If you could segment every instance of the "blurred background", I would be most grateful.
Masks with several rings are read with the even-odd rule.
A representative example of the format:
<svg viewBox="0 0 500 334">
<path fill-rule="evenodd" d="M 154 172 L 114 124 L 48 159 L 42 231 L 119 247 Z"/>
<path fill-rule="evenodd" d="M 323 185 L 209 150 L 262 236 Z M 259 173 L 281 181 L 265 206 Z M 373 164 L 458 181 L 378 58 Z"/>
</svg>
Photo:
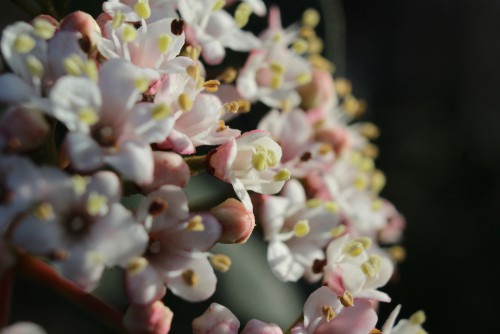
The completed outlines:
<svg viewBox="0 0 500 334">
<path fill-rule="evenodd" d="M 331 25 L 323 31 L 334 43 L 326 41 L 328 54 L 338 61 L 338 73 L 353 81 L 354 95 L 367 101 L 368 109 L 365 118 L 377 124 L 383 133 L 377 141 L 381 152 L 377 164 L 387 175 L 388 183 L 382 194 L 393 202 L 408 220 L 403 244 L 407 251 L 407 260 L 399 267 L 398 282 L 384 289 L 394 298 L 390 305 L 381 305 L 380 317 L 383 321 L 396 304 L 403 303 L 402 316 L 406 317 L 420 309 L 425 310 L 428 320 L 423 327 L 431 333 L 498 333 L 497 317 L 499 294 L 494 286 L 499 283 L 500 206 L 500 0 L 346 0 L 294 1 L 271 1 L 281 6 L 285 25 L 299 18 L 306 7 L 324 8 L 323 15 Z M 300 291 L 292 285 L 276 285 L 265 264 L 265 248 L 254 247 L 258 240 L 253 239 L 242 248 L 225 247 L 223 251 L 235 258 L 241 253 L 242 259 L 233 266 L 234 271 L 247 270 L 244 276 L 220 275 L 219 291 L 213 300 L 226 303 L 240 318 L 242 325 L 249 319 L 255 317 L 285 325 L 296 318 L 310 288 Z M 25 277 L 16 281 L 12 320 L 30 320 L 40 323 L 51 333 L 84 333 L 107 333 L 109 329 L 100 325 L 94 318 Z M 175 312 L 173 333 L 190 333 L 190 319 L 202 313 L 208 303 L 198 304 L 193 308 L 169 295 L 165 301 Z M 98 292 L 120 308 L 124 307 L 123 298 L 107 291 L 109 286 L 116 287 L 120 274 L 112 271 Z M 2 27 L 16 20 L 30 18 L 8 2 L 4 2 L 0 15 Z M 97 13 L 100 1 L 81 1 L 73 6 Z M 186 306 L 190 307 L 188 314 L 181 311 Z"/>
</svg>

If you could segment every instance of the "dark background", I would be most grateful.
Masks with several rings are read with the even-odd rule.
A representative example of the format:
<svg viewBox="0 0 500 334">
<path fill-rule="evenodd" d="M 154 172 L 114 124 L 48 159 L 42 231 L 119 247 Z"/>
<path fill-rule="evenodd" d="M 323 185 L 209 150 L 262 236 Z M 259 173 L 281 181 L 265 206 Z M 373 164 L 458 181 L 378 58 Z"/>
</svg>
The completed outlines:
<svg viewBox="0 0 500 334">
<path fill-rule="evenodd" d="M 400 266 L 399 282 L 385 289 L 394 298 L 390 306 L 382 305 L 381 320 L 398 302 L 403 304 L 402 315 L 406 317 L 418 309 L 426 310 L 428 320 L 424 326 L 430 333 L 498 333 L 497 315 L 499 294 L 496 289 L 500 281 L 498 273 L 498 235 L 500 231 L 500 193 L 498 187 L 500 173 L 500 0 L 344 0 L 344 14 L 336 7 L 336 13 L 325 12 L 325 17 L 345 18 L 345 24 L 334 22 L 337 43 L 331 50 L 340 63 L 339 71 L 353 82 L 354 94 L 368 102 L 367 119 L 377 123 L 383 134 L 377 141 L 381 151 L 377 164 L 386 174 L 389 181 L 382 195 L 391 200 L 406 217 L 408 224 L 404 240 L 408 255 L 406 262 Z M 26 319 L 18 314 L 32 314 L 37 320 L 64 313 L 66 318 L 72 311 L 54 296 L 40 292 L 41 288 L 22 281 L 16 284 L 15 320 Z M 300 12 L 309 5 L 318 6 L 318 1 L 294 2 L 283 0 L 274 2 L 282 6 L 286 23 L 300 17 Z M 9 11 L 3 13 L 3 21 L 25 18 L 9 7 Z M 42 300 L 46 306 L 41 316 L 39 304 Z M 91 331 L 78 327 L 84 332 L 99 332 L 97 328 Z M 87 9 L 92 8 L 91 2 L 86 2 Z M 177 313 L 174 322 L 181 321 Z M 192 317 L 202 312 L 195 310 Z M 173 333 L 184 333 L 180 329 Z"/>
</svg>

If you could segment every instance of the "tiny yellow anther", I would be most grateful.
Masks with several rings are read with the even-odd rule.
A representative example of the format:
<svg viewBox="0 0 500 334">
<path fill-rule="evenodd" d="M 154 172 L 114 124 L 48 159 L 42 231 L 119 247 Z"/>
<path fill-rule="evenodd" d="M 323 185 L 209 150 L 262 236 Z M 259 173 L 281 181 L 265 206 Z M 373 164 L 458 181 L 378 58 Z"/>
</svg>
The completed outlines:
<svg viewBox="0 0 500 334">
<path fill-rule="evenodd" d="M 75 55 L 74 55 L 66 57 L 63 61 L 63 65 L 65 70 L 69 75 L 76 76 L 80 76 L 82 73 L 82 69 L 83 61 L 77 56 Z"/>
<path fill-rule="evenodd" d="M 146 2 L 137 2 L 134 6 L 134 10 L 137 15 L 142 19 L 146 19 L 150 17 L 151 13 L 151 9 L 148 3 Z"/>
<path fill-rule="evenodd" d="M 379 154 L 379 150 L 377 146 L 375 144 L 371 143 L 367 143 L 362 149 L 362 153 L 366 156 L 370 158 L 375 159 L 377 158 Z"/>
<path fill-rule="evenodd" d="M 279 181 L 285 181 L 289 179 L 290 179 L 291 175 L 290 171 L 287 169 L 285 168 L 281 170 L 273 176 L 273 180 L 278 182 Z"/>
<path fill-rule="evenodd" d="M 339 208 L 337 204 L 334 202 L 332 201 L 328 201 L 324 203 L 324 208 L 329 212 L 333 213 L 337 213 L 339 212 Z"/>
<path fill-rule="evenodd" d="M 73 187 L 74 190 L 77 195 L 80 195 L 84 193 L 86 189 L 88 182 L 88 178 L 84 177 L 80 175 L 73 175 L 71 178 L 72 183 Z"/>
<path fill-rule="evenodd" d="M 324 48 L 324 44 L 322 39 L 316 36 L 311 36 L 308 41 L 308 49 L 307 51 L 311 54 L 318 54 L 322 52 Z"/>
<path fill-rule="evenodd" d="M 369 122 L 366 122 L 362 124 L 360 128 L 360 132 L 361 134 L 369 139 L 375 139 L 380 136 L 380 131 L 378 127 L 374 124 Z"/>
<path fill-rule="evenodd" d="M 273 75 L 270 81 L 270 87 L 273 89 L 277 89 L 282 86 L 283 82 L 283 78 L 282 75 L 276 74 L 274 75 Z"/>
<path fill-rule="evenodd" d="M 148 263 L 147 259 L 143 257 L 132 257 L 128 262 L 126 268 L 127 273 L 133 275 L 139 274 L 140 273 L 147 267 Z"/>
<path fill-rule="evenodd" d="M 125 23 L 122 29 L 122 38 L 124 42 L 129 43 L 134 41 L 137 37 L 137 31 L 133 25 L 129 23 Z"/>
<path fill-rule="evenodd" d="M 334 238 L 336 238 L 342 235 L 346 230 L 346 229 L 345 225 L 338 225 L 330 231 L 330 235 Z"/>
<path fill-rule="evenodd" d="M 363 175 L 358 175 L 354 181 L 354 187 L 358 190 L 364 190 L 367 186 L 367 181 L 365 176 Z"/>
<path fill-rule="evenodd" d="M 42 77 L 44 73 L 44 69 L 43 65 L 38 58 L 32 55 L 29 55 L 26 60 L 27 68 L 29 73 L 34 77 L 40 78 Z"/>
<path fill-rule="evenodd" d="M 374 199 L 376 200 L 372 201 L 371 208 L 374 211 L 378 211 L 382 208 L 383 204 L 383 201 L 380 199 Z"/>
<path fill-rule="evenodd" d="M 292 110 L 292 103 L 290 99 L 285 99 L 281 101 L 281 110 L 284 112 L 288 112 Z"/>
<path fill-rule="evenodd" d="M 311 54 L 309 57 L 309 61 L 311 65 L 315 68 L 333 73 L 335 69 L 335 67 L 333 63 L 329 61 L 325 58 L 320 55 L 316 54 Z"/>
<path fill-rule="evenodd" d="M 352 86 L 351 82 L 347 79 L 343 78 L 337 78 L 334 83 L 335 83 L 335 88 L 337 93 L 340 97 L 344 97 L 350 95 L 352 91 Z"/>
<path fill-rule="evenodd" d="M 154 120 L 161 120 L 166 118 L 170 115 L 171 111 L 171 109 L 169 105 L 162 103 L 160 103 L 156 105 L 151 109 L 151 115 Z"/>
<path fill-rule="evenodd" d="M 424 311 L 420 310 L 411 315 L 411 317 L 410 315 L 409 322 L 415 325 L 421 325 L 426 321 L 426 317 Z"/>
<path fill-rule="evenodd" d="M 355 240 L 356 242 L 360 242 L 365 250 L 369 249 L 372 245 L 373 244 L 373 240 L 369 237 L 362 237 Z"/>
<path fill-rule="evenodd" d="M 149 88 L 150 80 L 144 77 L 137 77 L 134 82 L 134 84 L 137 90 L 142 93 L 146 92 Z"/>
<path fill-rule="evenodd" d="M 198 215 L 196 215 L 189 220 L 187 226 L 187 230 L 191 232 L 200 232 L 205 230 L 205 227 L 203 223 L 203 219 L 202 216 Z"/>
<path fill-rule="evenodd" d="M 366 172 L 372 171 L 375 167 L 375 165 L 373 159 L 366 157 L 360 161 L 359 168 L 361 171 Z"/>
<path fill-rule="evenodd" d="M 228 127 L 225 123 L 224 120 L 219 120 L 218 122 L 218 126 L 216 130 L 217 133 L 224 131 L 228 129 Z"/>
<path fill-rule="evenodd" d="M 263 171 L 263 170 L 267 169 L 268 165 L 267 164 L 267 158 L 265 152 L 265 151 L 258 150 L 253 154 L 252 159 L 252 167 L 259 171 Z"/>
<path fill-rule="evenodd" d="M 380 271 L 381 267 L 381 257 L 378 255 L 371 255 L 368 260 L 367 260 L 361 264 L 361 268 L 364 274 L 369 277 L 373 277 Z"/>
<path fill-rule="evenodd" d="M 305 40 L 301 38 L 299 38 L 293 43 L 292 48 L 294 52 L 298 54 L 302 54 L 308 51 L 309 47 L 309 43 Z"/>
<path fill-rule="evenodd" d="M 251 7 L 246 3 L 242 3 L 236 8 L 234 16 L 235 20 L 235 21 L 239 28 L 243 27 L 248 23 L 250 15 L 251 15 L 252 11 Z"/>
<path fill-rule="evenodd" d="M 34 33 L 39 37 L 47 40 L 53 37 L 54 33 L 56 29 L 55 26 L 50 23 L 50 22 L 46 20 L 41 18 L 38 18 L 33 21 Z"/>
<path fill-rule="evenodd" d="M 226 83 L 231 83 L 236 79 L 237 75 L 237 71 L 232 67 L 229 67 L 217 77 L 217 79 Z"/>
<path fill-rule="evenodd" d="M 100 214 L 104 214 L 106 213 L 108 208 L 107 201 L 108 201 L 107 197 L 96 192 L 91 192 L 87 200 L 86 207 L 87 213 L 92 216 Z"/>
<path fill-rule="evenodd" d="M 318 207 L 322 204 L 322 200 L 321 200 L 317 198 L 311 198 L 313 199 L 309 199 L 306 203 L 306 207 L 309 208 L 314 208 Z"/>
<path fill-rule="evenodd" d="M 231 259 L 227 256 L 223 254 L 217 254 L 213 255 L 209 258 L 210 262 L 214 268 L 222 272 L 227 272 L 229 269 L 232 263 Z"/>
<path fill-rule="evenodd" d="M 157 46 L 160 52 L 164 54 L 167 53 L 171 45 L 172 39 L 169 35 L 165 34 L 162 34 L 158 36 L 157 42 Z"/>
<path fill-rule="evenodd" d="M 55 217 L 53 208 L 51 204 L 47 202 L 44 202 L 37 206 L 34 210 L 34 215 L 39 219 L 45 221 L 49 220 Z"/>
<path fill-rule="evenodd" d="M 310 226 L 308 220 L 298 220 L 300 221 L 296 222 L 293 228 L 294 234 L 297 237 L 303 237 L 310 233 Z"/>
<path fill-rule="evenodd" d="M 93 108 L 89 107 L 80 107 L 78 111 L 78 116 L 80 120 L 81 121 L 89 126 L 91 126 L 97 123 L 99 119 L 99 115 L 98 114 Z"/>
<path fill-rule="evenodd" d="M 111 24 L 112 29 L 116 30 L 117 29 L 122 25 L 125 19 L 125 18 L 122 12 L 120 11 L 117 11 L 114 15 Z"/>
<path fill-rule="evenodd" d="M 306 72 L 304 72 L 297 75 L 297 77 L 295 79 L 296 83 L 300 85 L 302 85 L 306 84 L 310 82 L 312 78 L 311 74 Z"/>
<path fill-rule="evenodd" d="M 354 97 L 350 95 L 351 96 L 346 96 L 342 105 L 345 113 L 352 117 L 358 117 L 364 113 L 366 109 L 366 102 L 362 100 L 358 100 Z"/>
<path fill-rule="evenodd" d="M 209 80 L 204 83 L 204 86 L 206 92 L 212 93 L 217 92 L 220 85 L 220 82 L 217 80 Z"/>
<path fill-rule="evenodd" d="M 212 9 L 214 12 L 223 9 L 226 4 L 226 1 L 224 0 L 215 0 L 215 1 L 212 6 Z"/>
<path fill-rule="evenodd" d="M 283 39 L 283 37 L 281 33 L 280 32 L 276 32 L 272 37 L 272 41 L 276 43 L 278 43 L 282 41 Z"/>
<path fill-rule="evenodd" d="M 344 307 L 350 307 L 354 305 L 354 300 L 350 292 L 346 290 L 342 296 L 339 296 L 337 297 L 338 299 Z"/>
<path fill-rule="evenodd" d="M 182 276 L 184 283 L 190 287 L 194 287 L 194 286 L 198 285 L 199 281 L 199 277 L 193 270 L 189 269 L 182 273 Z"/>
<path fill-rule="evenodd" d="M 303 25 L 313 28 L 317 26 L 319 24 L 320 20 L 320 15 L 318 11 L 312 8 L 309 8 L 303 13 L 302 20 Z"/>
<path fill-rule="evenodd" d="M 240 107 L 237 101 L 230 101 L 232 102 L 225 103 L 223 107 L 225 112 L 233 113 L 237 113 Z"/>
<path fill-rule="evenodd" d="M 15 51 L 21 54 L 25 54 L 28 53 L 33 50 L 36 44 L 35 40 L 32 37 L 25 33 L 22 33 L 14 40 L 13 47 Z"/>
<path fill-rule="evenodd" d="M 177 101 L 181 110 L 185 112 L 191 110 L 193 106 L 193 102 L 189 96 L 185 93 L 181 93 L 178 98 L 178 101 Z"/>
<path fill-rule="evenodd" d="M 81 69 L 86 76 L 93 81 L 95 81 L 95 83 L 98 79 L 98 72 L 97 67 L 94 61 L 87 61 L 82 67 Z"/>
<path fill-rule="evenodd" d="M 336 316 L 334 311 L 332 307 L 328 305 L 324 305 L 321 310 L 322 312 L 322 316 L 327 320 L 325 321 L 330 322 Z"/>
<path fill-rule="evenodd" d="M 390 257 L 396 262 L 403 262 L 406 257 L 406 251 L 404 247 L 397 245 L 396 246 L 390 247 L 388 250 Z"/>
<path fill-rule="evenodd" d="M 364 248 L 362 243 L 360 242 L 354 241 L 349 243 L 343 248 L 344 253 L 350 256 L 354 257 L 358 256 L 364 252 Z"/>
<path fill-rule="evenodd" d="M 314 29 L 310 27 L 306 26 L 302 26 L 299 31 L 299 34 L 300 36 L 308 39 L 314 36 L 316 36 L 316 33 Z"/>
<path fill-rule="evenodd" d="M 198 80 L 200 77 L 200 70 L 199 66 L 195 65 L 191 65 L 186 67 L 186 73 L 194 80 Z"/>
<path fill-rule="evenodd" d="M 282 75 L 285 71 L 285 67 L 279 63 L 273 62 L 269 64 L 269 67 L 274 74 L 277 74 Z"/>
<path fill-rule="evenodd" d="M 237 102 L 239 106 L 238 111 L 238 112 L 245 113 L 249 112 L 251 109 L 251 102 L 248 100 L 240 99 L 234 102 Z"/>
<path fill-rule="evenodd" d="M 321 145 L 318 150 L 319 155 L 324 156 L 332 152 L 333 151 L 331 145 L 325 143 Z"/>
</svg>

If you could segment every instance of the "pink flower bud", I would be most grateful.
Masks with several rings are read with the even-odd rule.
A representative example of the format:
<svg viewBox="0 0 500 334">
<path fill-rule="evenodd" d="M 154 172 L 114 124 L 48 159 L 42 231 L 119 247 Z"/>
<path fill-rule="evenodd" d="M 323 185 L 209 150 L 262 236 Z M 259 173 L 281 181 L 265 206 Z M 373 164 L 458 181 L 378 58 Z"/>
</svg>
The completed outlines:
<svg viewBox="0 0 500 334">
<path fill-rule="evenodd" d="M 217 303 L 212 303 L 206 311 L 201 316 L 194 319 L 192 323 L 193 330 L 193 334 L 237 334 L 240 325 L 239 321 L 229 309 Z"/>
<path fill-rule="evenodd" d="M 336 100 L 336 97 L 332 75 L 328 72 L 322 70 L 314 69 L 312 73 L 312 80 L 308 83 L 297 88 L 301 98 L 301 107 L 305 110 L 316 108 L 323 105 L 330 103 Z"/>
<path fill-rule="evenodd" d="M 160 187 L 160 186 L 168 184 L 183 187 L 189 182 L 190 176 L 190 171 L 189 166 L 185 163 L 183 159 L 179 154 L 171 152 L 155 151 L 153 152 L 154 166 L 153 182 L 143 187 L 143 191 L 149 192 Z"/>
<path fill-rule="evenodd" d="M 275 324 L 269 324 L 255 319 L 251 319 L 245 326 L 240 334 L 283 334 L 283 332 L 280 327 Z"/>
<path fill-rule="evenodd" d="M 233 198 L 230 198 L 217 206 L 211 209 L 211 214 L 214 215 L 222 226 L 222 235 L 219 242 L 224 243 L 243 243 L 247 241 L 253 231 L 255 224 L 255 218 L 253 212 L 247 210 L 241 202 Z"/>
<path fill-rule="evenodd" d="M 169 333 L 173 316 L 173 312 L 160 301 L 157 301 L 152 304 L 144 306 L 136 305 L 131 305 L 124 316 L 124 325 L 131 333 L 152 334 L 164 334 Z"/>
<path fill-rule="evenodd" d="M 58 20 L 51 16 L 46 14 L 41 14 L 34 18 L 33 21 L 37 21 L 35 20 L 40 19 L 47 21 L 56 28 L 59 28 L 59 24 Z"/>
<path fill-rule="evenodd" d="M 334 151 L 337 156 L 346 150 L 351 147 L 351 141 L 349 135 L 345 129 L 340 127 L 334 128 L 329 128 L 321 130 L 316 134 L 316 140 L 320 141 L 325 142 L 331 145 Z"/>
<path fill-rule="evenodd" d="M 34 149 L 43 144 L 47 135 L 49 130 L 49 126 L 45 120 L 41 112 L 37 110 L 29 110 L 21 107 L 18 107 L 7 110 L 0 121 L 0 146 L 4 146 L 7 151 L 28 151 Z"/>
<path fill-rule="evenodd" d="M 76 11 L 66 16 L 61 22 L 61 30 L 72 31 L 76 31 L 82 33 L 82 38 L 80 41 L 80 45 L 84 51 L 90 54 L 95 50 L 97 41 L 96 42 L 95 32 L 101 33 L 101 29 L 93 17 L 88 14 L 81 11 Z"/>
</svg>

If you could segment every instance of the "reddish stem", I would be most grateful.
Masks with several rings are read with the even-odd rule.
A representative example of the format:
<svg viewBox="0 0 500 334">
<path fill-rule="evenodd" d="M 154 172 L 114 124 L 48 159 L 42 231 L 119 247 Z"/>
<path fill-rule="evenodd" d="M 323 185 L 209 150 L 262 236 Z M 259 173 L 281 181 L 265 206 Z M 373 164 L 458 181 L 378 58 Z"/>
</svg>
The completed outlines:
<svg viewBox="0 0 500 334">
<path fill-rule="evenodd" d="M 12 290 L 12 283 L 14 274 L 12 269 L 10 269 L 5 272 L 3 277 L 0 280 L 0 329 L 7 326 L 9 317 L 10 310 L 10 306 Z"/>
<path fill-rule="evenodd" d="M 123 325 L 123 315 L 117 310 L 94 295 L 79 288 L 69 281 L 64 279 L 47 264 L 28 255 L 20 256 L 17 268 L 18 272 L 24 276 L 29 278 L 42 284 L 61 294 L 70 300 L 84 307 L 92 313 L 114 327 L 114 329 L 122 333 L 128 333 L 128 331 Z"/>
</svg>

